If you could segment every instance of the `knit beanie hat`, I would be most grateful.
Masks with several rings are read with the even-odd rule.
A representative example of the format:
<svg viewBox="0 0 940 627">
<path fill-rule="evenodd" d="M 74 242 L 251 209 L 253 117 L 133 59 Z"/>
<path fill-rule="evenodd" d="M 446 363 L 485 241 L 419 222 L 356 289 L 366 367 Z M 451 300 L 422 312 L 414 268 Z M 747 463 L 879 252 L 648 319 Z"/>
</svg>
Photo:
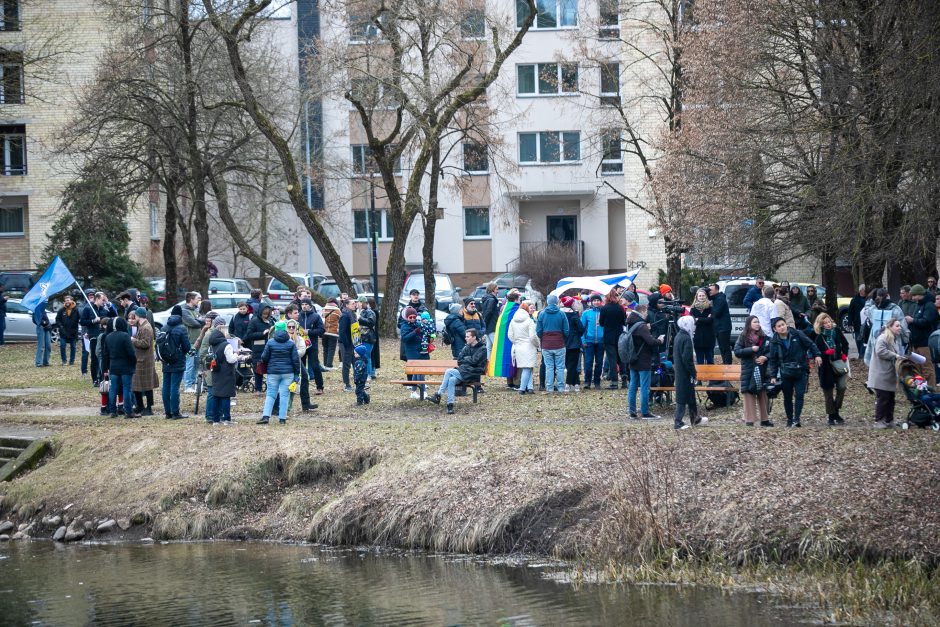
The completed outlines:
<svg viewBox="0 0 940 627">
<path fill-rule="evenodd" d="M 137 307 L 134 312 L 138 318 L 146 318 L 147 316 L 147 311 L 146 309 L 142 307 Z"/>
<path fill-rule="evenodd" d="M 575 300 L 571 297 L 569 296 L 565 296 L 560 299 L 561 301 L 562 306 L 567 307 L 571 307 L 574 301 Z"/>
<path fill-rule="evenodd" d="M 224 318 L 221 316 L 217 316 L 214 320 L 212 326 L 215 328 L 222 327 L 226 326 L 226 322 Z"/>
<path fill-rule="evenodd" d="M 404 316 L 406 319 L 411 316 L 417 316 L 417 311 L 414 307 L 409 306 L 404 309 Z"/>
<path fill-rule="evenodd" d="M 287 326 L 287 322 L 284 320 L 280 320 L 275 323 L 274 328 L 279 331 L 281 330 L 285 330 L 286 331 Z"/>
<path fill-rule="evenodd" d="M 672 292 L 672 287 L 667 284 L 661 284 L 659 287 L 659 291 L 661 295 L 664 295 L 668 293 Z"/>
<path fill-rule="evenodd" d="M 366 358 L 370 352 L 368 347 L 364 345 L 360 345 L 355 348 L 356 354 Z"/>
<path fill-rule="evenodd" d="M 914 296 L 923 295 L 927 292 L 924 286 L 920 284 L 916 284 L 911 287 L 910 295 Z"/>
<path fill-rule="evenodd" d="M 181 316 L 182 314 L 182 307 L 179 305 L 174 305 L 172 309 L 171 310 L 171 315 Z"/>
</svg>

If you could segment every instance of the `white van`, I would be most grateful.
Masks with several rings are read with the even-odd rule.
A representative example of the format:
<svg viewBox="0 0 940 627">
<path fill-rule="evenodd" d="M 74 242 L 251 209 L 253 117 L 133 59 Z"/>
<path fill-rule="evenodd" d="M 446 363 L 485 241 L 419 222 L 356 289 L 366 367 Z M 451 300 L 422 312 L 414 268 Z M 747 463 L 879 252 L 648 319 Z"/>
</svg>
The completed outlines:
<svg viewBox="0 0 940 627">
<path fill-rule="evenodd" d="M 721 292 L 725 294 L 728 304 L 732 323 L 731 340 L 733 343 L 744 328 L 744 324 L 749 313 L 748 309 L 744 304 L 744 299 L 749 289 L 756 284 L 756 277 L 743 277 L 730 280 L 717 282 Z M 764 284 L 773 284 L 771 280 Z"/>
</svg>

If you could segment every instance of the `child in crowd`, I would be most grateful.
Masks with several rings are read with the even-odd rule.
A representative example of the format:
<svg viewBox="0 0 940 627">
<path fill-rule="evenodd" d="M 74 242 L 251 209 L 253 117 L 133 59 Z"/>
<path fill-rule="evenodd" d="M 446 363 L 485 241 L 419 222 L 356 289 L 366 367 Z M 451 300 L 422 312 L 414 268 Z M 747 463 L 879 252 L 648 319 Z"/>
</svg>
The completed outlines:
<svg viewBox="0 0 940 627">
<path fill-rule="evenodd" d="M 368 358 L 370 351 L 370 346 L 360 344 L 355 349 L 355 359 L 353 365 L 353 372 L 357 405 L 369 404 L 370 400 L 370 396 L 365 390 L 366 383 L 369 375 L 368 368 Z"/>
</svg>

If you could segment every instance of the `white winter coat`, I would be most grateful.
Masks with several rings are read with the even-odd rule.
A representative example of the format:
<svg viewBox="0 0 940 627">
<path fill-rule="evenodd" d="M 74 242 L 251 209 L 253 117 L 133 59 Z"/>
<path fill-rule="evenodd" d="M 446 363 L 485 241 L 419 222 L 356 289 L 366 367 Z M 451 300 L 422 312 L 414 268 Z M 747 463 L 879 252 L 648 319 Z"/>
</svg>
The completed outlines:
<svg viewBox="0 0 940 627">
<path fill-rule="evenodd" d="M 508 337 L 512 344 L 511 352 L 513 364 L 518 368 L 533 368 L 537 366 L 538 352 L 540 345 L 539 339 L 536 333 L 536 325 L 527 312 L 520 307 L 515 313 L 509 326 Z"/>
</svg>

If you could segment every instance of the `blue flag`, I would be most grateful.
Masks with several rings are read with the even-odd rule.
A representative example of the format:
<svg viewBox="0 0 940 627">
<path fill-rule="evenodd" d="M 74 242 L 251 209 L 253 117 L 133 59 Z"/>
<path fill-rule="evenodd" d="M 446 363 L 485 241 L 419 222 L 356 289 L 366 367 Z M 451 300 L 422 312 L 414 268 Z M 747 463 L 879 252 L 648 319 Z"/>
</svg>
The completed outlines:
<svg viewBox="0 0 940 627">
<path fill-rule="evenodd" d="M 60 257 L 56 256 L 39 280 L 21 300 L 21 305 L 31 311 L 40 305 L 44 308 L 49 297 L 75 284 L 76 280 Z"/>
</svg>

